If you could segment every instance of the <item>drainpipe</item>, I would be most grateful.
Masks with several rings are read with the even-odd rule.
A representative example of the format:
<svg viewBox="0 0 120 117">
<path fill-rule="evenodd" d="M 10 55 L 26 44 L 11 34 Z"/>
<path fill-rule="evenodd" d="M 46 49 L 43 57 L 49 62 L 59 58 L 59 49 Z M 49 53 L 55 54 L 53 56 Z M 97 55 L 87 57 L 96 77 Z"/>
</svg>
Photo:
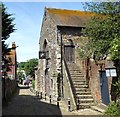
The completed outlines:
<svg viewBox="0 0 120 117">
<path fill-rule="evenodd" d="M 62 38 L 62 32 L 60 32 L 60 40 L 61 52 L 61 93 L 62 99 L 64 97 L 63 84 L 63 63 L 62 65 L 63 58 L 62 45 L 63 45 Z"/>
<path fill-rule="evenodd" d="M 2 17 L 0 17 L 0 55 L 2 55 Z M 0 78 L 2 78 L 2 56 L 0 56 Z M 0 100 L 0 116 L 2 116 L 2 100 Z M 2 80 L 0 80 L 0 94 L 2 94 Z M 0 16 L 2 16 L 2 12 L 0 10 Z M 2 99 L 2 95 L 0 95 L 0 99 Z"/>
</svg>

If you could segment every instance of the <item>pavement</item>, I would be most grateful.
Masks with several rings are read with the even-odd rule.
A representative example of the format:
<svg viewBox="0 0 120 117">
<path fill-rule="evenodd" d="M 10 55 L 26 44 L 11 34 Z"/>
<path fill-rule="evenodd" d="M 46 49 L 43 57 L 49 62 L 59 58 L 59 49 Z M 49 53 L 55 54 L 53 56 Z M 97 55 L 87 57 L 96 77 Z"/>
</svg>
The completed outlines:
<svg viewBox="0 0 120 117">
<path fill-rule="evenodd" d="M 67 106 L 64 102 L 65 101 L 60 101 L 59 105 L 61 106 L 57 107 L 57 105 L 56 101 L 52 101 L 50 105 L 50 101 L 47 99 L 48 100 L 38 98 L 33 92 L 31 92 L 30 88 L 26 86 L 21 85 L 20 84 L 17 92 L 13 98 L 8 102 L 7 106 L 6 106 L 1 109 L 3 109 L 2 111 L 2 115 L 62 115 L 60 116 L 67 115 L 101 115 L 101 113 L 97 111 L 90 109 L 84 109 L 76 111 L 73 111 L 69 112 Z"/>
</svg>

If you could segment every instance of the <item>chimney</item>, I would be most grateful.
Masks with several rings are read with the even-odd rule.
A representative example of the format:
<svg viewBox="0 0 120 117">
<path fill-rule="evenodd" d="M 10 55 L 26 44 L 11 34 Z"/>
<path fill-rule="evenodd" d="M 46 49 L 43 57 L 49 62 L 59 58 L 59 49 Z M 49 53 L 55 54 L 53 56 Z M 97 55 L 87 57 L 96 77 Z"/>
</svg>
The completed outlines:
<svg viewBox="0 0 120 117">
<path fill-rule="evenodd" d="M 12 42 L 12 49 L 16 49 L 16 45 L 15 42 Z"/>
</svg>

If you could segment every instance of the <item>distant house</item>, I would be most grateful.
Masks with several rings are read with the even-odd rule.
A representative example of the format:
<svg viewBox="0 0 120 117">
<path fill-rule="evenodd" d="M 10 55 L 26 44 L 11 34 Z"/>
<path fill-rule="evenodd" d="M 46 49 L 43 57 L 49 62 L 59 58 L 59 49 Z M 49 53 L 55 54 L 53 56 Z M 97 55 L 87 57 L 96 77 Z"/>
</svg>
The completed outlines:
<svg viewBox="0 0 120 117">
<path fill-rule="evenodd" d="M 10 52 L 7 53 L 6 57 L 9 62 L 8 65 L 8 70 L 7 74 L 10 79 L 17 79 L 17 60 L 16 49 L 16 45 L 14 41 L 12 44 L 12 50 L 11 48 Z"/>
<path fill-rule="evenodd" d="M 89 21 L 91 17 L 95 15 L 94 13 L 75 10 L 58 9 L 50 8 L 45 8 L 42 24 L 39 45 L 40 43 L 39 56 L 39 61 L 37 74 L 38 74 L 37 78 L 38 82 L 36 83 L 37 85 L 37 90 L 48 96 L 50 95 L 54 98 L 58 97 L 65 100 L 70 97 L 71 101 L 72 108 L 76 108 L 77 102 L 79 99 L 80 101 L 80 108 L 85 108 L 89 107 L 98 103 L 101 103 L 108 104 L 110 100 L 110 93 L 111 79 L 109 79 L 109 84 L 106 79 L 107 79 L 105 75 L 105 67 L 101 69 L 104 71 L 100 72 L 101 71 L 100 67 L 95 64 L 95 61 L 91 61 L 90 59 L 84 59 L 84 60 L 80 58 L 78 53 L 78 49 L 80 49 L 80 44 L 84 44 L 85 43 L 81 42 L 84 37 L 83 36 L 81 32 L 82 28 L 85 28 L 85 23 Z M 105 78 L 103 78 L 105 81 L 105 85 L 100 78 L 100 73 Z M 101 90 L 101 83 L 102 81 L 103 85 L 104 90 Z M 109 85 L 109 90 L 108 87 L 108 83 Z"/>
</svg>

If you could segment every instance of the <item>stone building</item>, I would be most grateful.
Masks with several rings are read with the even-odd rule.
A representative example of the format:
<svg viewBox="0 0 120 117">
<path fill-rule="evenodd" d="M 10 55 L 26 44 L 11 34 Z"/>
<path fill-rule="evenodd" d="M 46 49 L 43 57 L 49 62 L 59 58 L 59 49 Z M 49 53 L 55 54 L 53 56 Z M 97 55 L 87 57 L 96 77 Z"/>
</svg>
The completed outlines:
<svg viewBox="0 0 120 117">
<path fill-rule="evenodd" d="M 16 45 L 14 41 L 12 44 L 12 50 L 11 48 L 10 52 L 7 53 L 6 57 L 9 62 L 8 66 L 8 70 L 7 74 L 10 79 L 17 79 L 17 60 L 16 49 Z"/>
<path fill-rule="evenodd" d="M 16 91 L 17 87 L 17 81 L 16 83 L 17 77 L 17 60 L 16 49 L 16 45 L 14 41 L 12 44 L 12 47 L 8 49 L 11 51 L 7 52 L 6 57 L 8 63 L 6 64 L 5 65 L 3 69 L 5 69 L 5 72 L 1 72 L 3 73 L 2 76 L 2 97 L 3 101 L 5 100 L 9 100 L 15 91 Z M 7 69 L 7 74 L 6 72 Z"/>
<path fill-rule="evenodd" d="M 71 105 L 74 110 L 77 107 L 79 100 L 80 102 L 79 108 L 86 108 L 101 102 L 108 104 L 109 102 L 110 90 L 108 89 L 105 93 L 107 97 L 108 98 L 102 100 L 102 96 L 100 86 L 99 72 L 100 68 L 99 66 L 95 64 L 95 61 L 91 61 L 90 59 L 84 59 L 86 60 L 81 59 L 78 53 L 78 49 L 80 49 L 80 45 L 83 44 L 82 39 L 84 38 L 81 32 L 82 28 L 85 28 L 85 23 L 88 22 L 91 17 L 95 15 L 95 14 L 88 12 L 73 10 L 59 9 L 49 8 L 45 8 L 43 19 L 40 36 L 39 47 L 39 60 L 38 69 L 37 74 L 38 72 L 38 77 L 37 90 L 40 92 L 49 96 L 50 94 L 54 98 L 58 97 L 66 101 L 69 97 L 71 101 Z M 109 87 L 110 89 L 111 84 L 111 80 L 109 79 Z M 105 88 L 108 84 L 107 82 Z M 104 72 L 104 67 L 103 70 Z"/>
</svg>

